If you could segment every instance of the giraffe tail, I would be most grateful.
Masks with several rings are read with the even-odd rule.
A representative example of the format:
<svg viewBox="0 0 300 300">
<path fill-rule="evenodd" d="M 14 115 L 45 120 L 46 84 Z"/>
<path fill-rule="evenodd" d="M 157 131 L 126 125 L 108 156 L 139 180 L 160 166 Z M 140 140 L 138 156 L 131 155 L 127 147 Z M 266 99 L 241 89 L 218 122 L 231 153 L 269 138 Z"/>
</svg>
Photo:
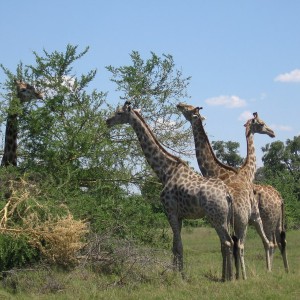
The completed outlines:
<svg viewBox="0 0 300 300">
<path fill-rule="evenodd" d="M 233 243 L 233 254 L 235 261 L 237 260 L 238 242 L 238 240 L 236 236 L 235 237 L 234 227 L 235 229 L 234 222 L 234 213 L 233 198 L 228 192 L 227 199 L 229 206 L 228 226 L 228 228 L 231 228 L 231 236 Z"/>
<path fill-rule="evenodd" d="M 280 233 L 281 252 L 283 253 L 285 251 L 286 245 L 286 240 L 285 223 L 285 211 L 284 202 L 282 201 L 281 207 L 282 219 L 281 217 L 282 221 L 282 227 L 281 225 L 282 231 Z"/>
<path fill-rule="evenodd" d="M 234 231 L 234 216 L 233 199 L 229 192 L 227 195 L 228 209 L 229 207 L 228 213 L 227 224 L 228 228 L 232 228 L 232 231 Z"/>
</svg>

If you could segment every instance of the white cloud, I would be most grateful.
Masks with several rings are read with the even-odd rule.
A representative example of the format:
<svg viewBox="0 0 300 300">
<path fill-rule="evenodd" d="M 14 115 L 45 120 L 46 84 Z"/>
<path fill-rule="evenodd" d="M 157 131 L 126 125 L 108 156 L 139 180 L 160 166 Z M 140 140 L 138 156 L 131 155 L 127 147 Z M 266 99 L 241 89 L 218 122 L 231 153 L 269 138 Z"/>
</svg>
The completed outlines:
<svg viewBox="0 0 300 300">
<path fill-rule="evenodd" d="M 279 75 L 276 77 L 275 77 L 274 81 L 285 82 L 300 82 L 300 69 L 296 69 L 288 73 L 284 73 Z"/>
<path fill-rule="evenodd" d="M 208 105 L 217 106 L 224 106 L 228 108 L 245 107 L 247 104 L 245 100 L 240 98 L 237 96 L 233 95 L 229 96 L 225 95 L 222 95 L 220 96 L 206 99 L 205 101 Z"/>
<path fill-rule="evenodd" d="M 242 112 L 238 118 L 239 121 L 243 121 L 245 122 L 252 118 L 253 118 L 253 116 L 252 112 L 248 111 L 243 111 L 245 112 Z"/>
</svg>

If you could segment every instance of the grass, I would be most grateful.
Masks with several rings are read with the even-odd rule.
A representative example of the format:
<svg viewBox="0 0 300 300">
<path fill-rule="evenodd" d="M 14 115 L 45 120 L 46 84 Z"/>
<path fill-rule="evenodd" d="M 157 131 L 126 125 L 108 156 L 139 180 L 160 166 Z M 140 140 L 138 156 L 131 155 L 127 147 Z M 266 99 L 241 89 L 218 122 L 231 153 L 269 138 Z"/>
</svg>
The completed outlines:
<svg viewBox="0 0 300 300">
<path fill-rule="evenodd" d="M 272 274 L 265 271 L 265 260 L 263 246 L 257 234 L 251 228 L 248 232 L 245 250 L 245 256 L 248 279 L 224 283 L 220 282 L 221 274 L 221 257 L 219 240 L 213 229 L 206 228 L 199 228 L 191 230 L 183 229 L 184 258 L 186 278 L 183 280 L 180 275 L 167 268 L 171 259 L 170 251 L 158 251 L 150 254 L 157 258 L 142 262 L 135 260 L 117 272 L 106 274 L 85 266 L 81 266 L 69 272 L 44 268 L 19 272 L 9 280 L 2 282 L 3 286 L 0 290 L 0 299 L 120 299 L 240 299 L 300 299 L 300 231 L 291 231 L 287 233 L 287 247 L 290 270 L 289 274 L 285 274 L 281 257 L 277 248 L 275 255 Z"/>
</svg>

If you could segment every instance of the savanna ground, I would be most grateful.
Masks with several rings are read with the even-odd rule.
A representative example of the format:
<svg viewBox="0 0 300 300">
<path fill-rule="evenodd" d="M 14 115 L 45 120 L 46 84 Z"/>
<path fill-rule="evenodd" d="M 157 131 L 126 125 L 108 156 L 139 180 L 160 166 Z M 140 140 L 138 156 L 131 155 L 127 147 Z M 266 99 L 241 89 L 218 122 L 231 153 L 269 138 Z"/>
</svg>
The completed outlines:
<svg viewBox="0 0 300 300">
<path fill-rule="evenodd" d="M 45 266 L 37 268 L 14 271 L 2 281 L 0 292 L 0 299 L 152 299 L 300 299 L 300 231 L 288 231 L 287 236 L 287 247 L 290 270 L 289 275 L 284 272 L 283 263 L 278 248 L 275 254 L 273 272 L 268 274 L 265 269 L 265 258 L 262 243 L 256 233 L 251 228 L 248 232 L 245 250 L 245 254 L 248 280 L 242 280 L 224 283 L 220 282 L 221 274 L 221 258 L 219 241 L 213 229 L 207 228 L 197 228 L 195 229 L 183 229 L 183 237 L 185 260 L 185 279 L 172 271 L 170 265 L 171 258 L 170 251 L 163 250 L 135 249 L 126 246 L 127 251 L 134 251 L 130 254 L 120 251 L 119 256 L 125 255 L 123 260 L 117 260 L 122 266 L 118 271 L 118 265 L 99 265 L 97 270 L 97 264 L 82 263 L 77 267 L 70 271 L 55 270 Z"/>
</svg>

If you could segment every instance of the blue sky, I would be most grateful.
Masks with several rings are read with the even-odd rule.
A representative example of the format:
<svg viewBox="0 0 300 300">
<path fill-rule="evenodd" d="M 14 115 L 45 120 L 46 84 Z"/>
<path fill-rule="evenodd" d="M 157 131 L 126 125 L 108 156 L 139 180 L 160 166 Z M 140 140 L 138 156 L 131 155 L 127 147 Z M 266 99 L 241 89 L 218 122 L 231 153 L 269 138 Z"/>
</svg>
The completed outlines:
<svg viewBox="0 0 300 300">
<path fill-rule="evenodd" d="M 34 63 L 33 51 L 42 54 L 42 50 L 53 51 L 64 51 L 67 44 L 79 45 L 80 51 L 90 45 L 89 53 L 76 64 L 75 71 L 80 74 L 96 68 L 98 72 L 93 88 L 103 91 L 108 91 L 108 99 L 113 103 L 119 101 L 114 90 L 116 86 L 109 81 L 110 74 L 104 67 L 110 65 L 117 67 L 130 63 L 130 53 L 134 50 L 139 51 L 144 59 L 150 58 L 151 50 L 159 55 L 169 54 L 173 56 L 177 69 L 181 69 L 185 77 L 192 76 L 188 91 L 192 99 L 181 99 L 190 104 L 204 106 L 202 113 L 206 116 L 206 129 L 211 140 L 238 141 L 241 146 L 241 155 L 246 156 L 246 144 L 243 125 L 252 112 L 258 111 L 259 116 L 276 132 L 276 139 L 271 139 L 267 136 L 255 136 L 258 161 L 260 166 L 261 147 L 276 140 L 286 141 L 300 134 L 300 25 L 300 1 L 296 0 L 283 1 L 277 0 L 218 0 L 188 0 L 184 1 L 174 0 L 113 0 L 107 1 L 87 0 L 83 1 L 75 0 L 28 0 L 24 3 L 17 0 L 1 1 L 0 22 L 1 45 L 0 50 L 0 63 L 14 71 L 19 61 L 28 64 Z M 0 83 L 6 79 L 0 70 Z"/>
</svg>

